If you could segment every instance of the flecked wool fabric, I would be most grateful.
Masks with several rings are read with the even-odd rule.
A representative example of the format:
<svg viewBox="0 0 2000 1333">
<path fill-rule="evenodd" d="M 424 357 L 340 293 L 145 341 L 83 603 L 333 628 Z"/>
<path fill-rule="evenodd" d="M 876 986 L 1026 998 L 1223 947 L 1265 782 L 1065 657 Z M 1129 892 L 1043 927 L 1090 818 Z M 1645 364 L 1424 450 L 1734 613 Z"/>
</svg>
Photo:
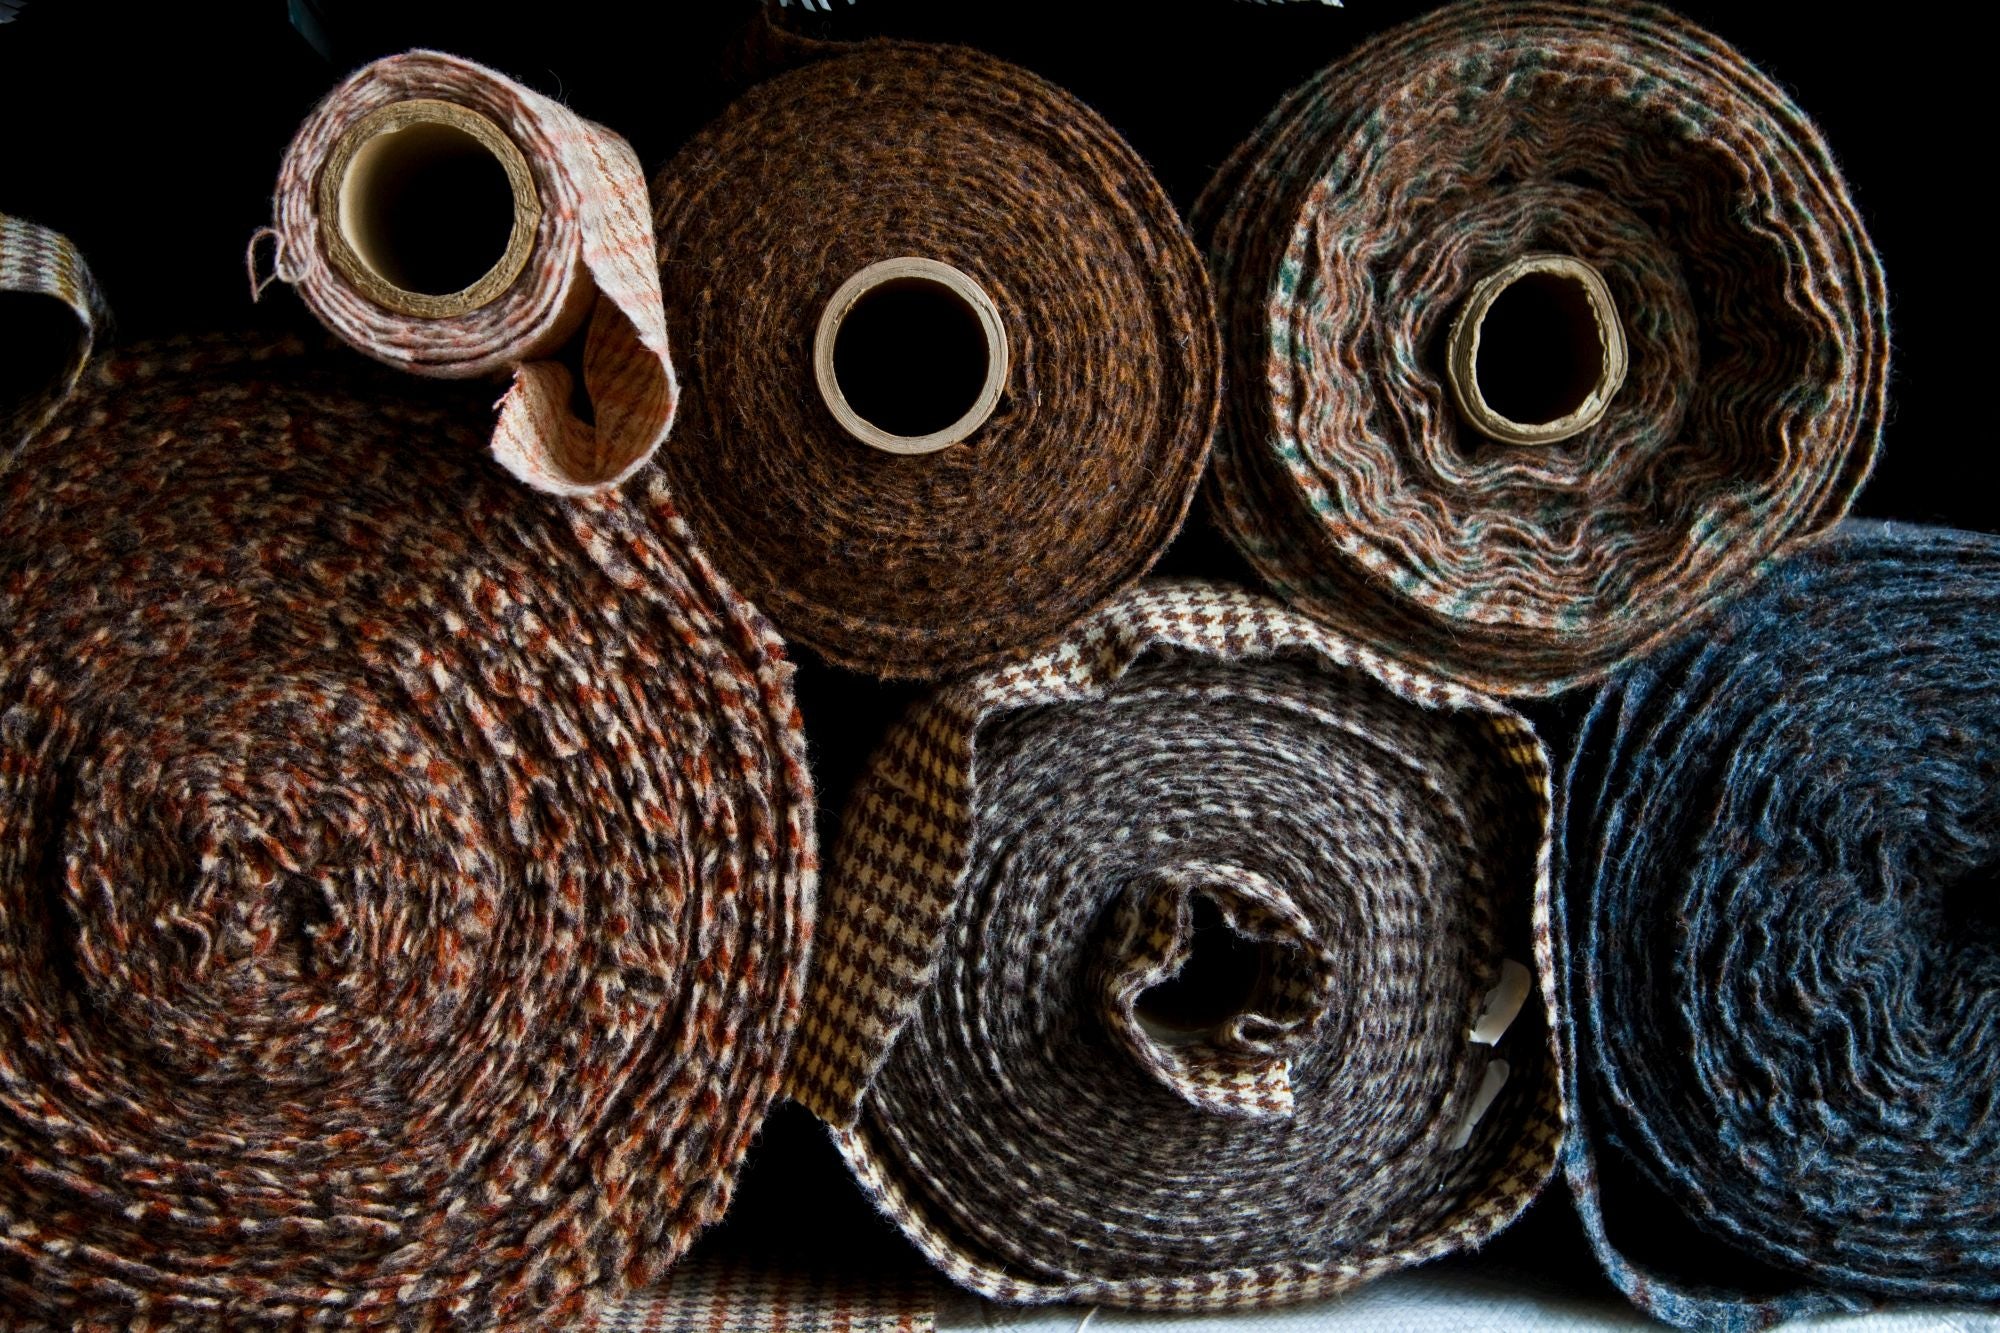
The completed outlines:
<svg viewBox="0 0 2000 1333">
<path fill-rule="evenodd" d="M 1139 157 L 1091 109 L 1027 71 L 967 49 L 874 42 L 816 48 L 820 57 L 753 90 L 680 152 L 654 181 L 668 331 L 685 358 L 688 382 L 676 431 L 659 456 L 693 527 L 728 575 L 794 640 L 845 666 L 884 677 L 938 678 L 1047 641 L 1147 570 L 1178 530 L 1203 467 L 1217 409 L 1219 353 L 1203 262 L 1168 199 Z M 894 456 L 859 442 L 839 426 L 814 386 L 813 343 L 820 312 L 841 284 L 868 264 L 905 255 L 938 260 L 964 271 L 994 299 L 1006 332 L 1012 369 L 997 412 L 966 441 L 925 456 Z"/>
<path fill-rule="evenodd" d="M 1270 600 L 1217 585 L 1168 581 L 1128 591 L 1039 655 L 964 679 L 919 704 L 885 741 L 853 797 L 831 867 L 805 1022 L 788 1081 L 793 1095 L 828 1123 L 859 1182 L 934 1263 L 957 1283 L 1004 1302 L 1074 1301 L 1158 1309 L 1244 1308 L 1333 1293 L 1380 1273 L 1482 1242 L 1519 1213 L 1553 1171 L 1562 1127 L 1547 994 L 1530 1001 L 1494 1047 L 1468 1034 L 1509 959 L 1548 982 L 1546 758 L 1528 725 L 1494 704 L 1395 670 Z M 1504 1074 L 1496 1102 L 1477 1116 L 1482 1085 Z M 1214 967 L 1234 952 L 1248 972 Z"/>
<path fill-rule="evenodd" d="M 14 392 L 0 392 L 0 476 L 6 473 L 20 444 L 49 418 L 74 386 L 109 319 L 109 311 L 96 280 L 80 254 L 65 236 L 28 220 L 0 213 L 0 295 L 43 297 L 59 302 L 75 317 L 75 331 L 53 366 L 34 366 L 54 373 L 32 375 L 30 382 L 14 385 L 9 376 L 0 376 Z M 7 354 L 9 372 L 32 359 L 26 336 L 10 340 Z"/>
<path fill-rule="evenodd" d="M 253 238 L 249 255 L 255 289 L 262 240 L 274 237 L 273 277 L 294 285 L 321 322 L 350 346 L 399 369 L 436 377 L 476 377 L 509 372 L 513 381 L 498 403 L 490 447 L 507 470 L 536 489 L 574 496 L 615 487 L 632 477 L 654 454 L 674 418 L 678 388 L 661 313 L 645 174 L 634 152 L 621 137 L 493 70 L 441 52 L 415 51 L 375 61 L 337 86 L 302 124 L 284 158 L 274 197 L 274 224 Z M 439 100 L 467 108 L 493 121 L 524 157 L 542 210 L 525 269 L 493 302 L 451 317 L 412 316 L 379 305 L 339 272 L 329 259 L 324 229 L 336 223 L 318 210 L 318 180 L 337 141 L 370 111 L 415 99 Z M 592 419 L 582 420 L 572 409 L 573 376 L 556 357 L 587 318 L 579 361 Z"/>
<path fill-rule="evenodd" d="M 661 488 L 574 502 L 523 491 L 484 455 L 484 391 L 393 376 L 340 352 L 211 342 L 141 348 L 97 368 L 0 485 L 0 1049 L 0 1329 L 556 1328 L 657 1277 L 728 1202 L 737 1165 L 760 1124 L 797 1018 L 817 875 L 803 740 L 779 640 L 698 554 Z"/>
<path fill-rule="evenodd" d="M 1741 590 L 1767 562 L 1821 533 L 1844 513 L 1872 464 L 1883 417 L 1888 357 L 1886 298 L 1879 263 L 1825 143 L 1783 92 L 1723 41 L 1662 8 L 1639 4 L 1474 0 L 1445 7 L 1373 39 L 1290 94 L 1214 178 L 1195 210 L 1216 277 L 1233 391 L 1213 470 L 1215 513 L 1259 574 L 1287 600 L 1383 653 L 1492 694 L 1535 696 L 1593 679 L 1661 644 Z M 1584 260 L 1603 275 L 1623 320 L 1631 363 L 1623 386 L 1598 425 L 1558 445 L 1500 445 L 1458 420 L 1444 373 L 1444 335 L 1473 283 L 1521 254 L 1554 251 Z"/>
<path fill-rule="evenodd" d="M 1717 622 L 1606 687 L 1593 702 L 1566 779 L 1566 967 L 1575 1136 L 1565 1166 L 1594 1248 L 1614 1282 L 1649 1314 L 1686 1327 L 1742 1331 L 1817 1312 L 1919 1300 L 2000 1304 L 2000 902 L 1994 891 L 2000 844 L 2000 539 L 1904 524 L 1852 524 L 1830 544 L 1783 567 Z"/>
</svg>

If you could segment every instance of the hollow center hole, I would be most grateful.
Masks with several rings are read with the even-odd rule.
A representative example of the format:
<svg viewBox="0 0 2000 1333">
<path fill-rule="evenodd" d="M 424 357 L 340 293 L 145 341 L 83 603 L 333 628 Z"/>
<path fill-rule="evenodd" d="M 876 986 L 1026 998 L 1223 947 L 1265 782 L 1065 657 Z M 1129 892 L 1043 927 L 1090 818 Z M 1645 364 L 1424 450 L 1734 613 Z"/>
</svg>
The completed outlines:
<svg viewBox="0 0 2000 1333">
<path fill-rule="evenodd" d="M 30 292 L 0 292 L 0 341 L 7 349 L 0 357 L 0 418 L 47 392 L 59 380 L 77 350 L 80 330 L 76 314 L 63 302 L 45 294 Z M 17 442 L 0 439 L 0 451 Z"/>
<path fill-rule="evenodd" d="M 505 170 L 495 154 L 470 133 L 444 123 L 419 123 L 380 133 L 357 150 L 340 185 L 341 230 L 358 257 L 383 280 L 405 291 L 442 297 L 472 286 L 505 256 L 514 222 L 514 198 Z"/>
<path fill-rule="evenodd" d="M 1521 425 L 1541 425 L 1563 418 L 1581 407 L 1605 374 L 1604 354 L 1587 289 L 1578 280 L 1561 274 L 1540 272 L 1524 275 L 1499 293 L 1481 320 L 1475 371 L 1480 394 L 1495 413 Z"/>
<path fill-rule="evenodd" d="M 986 335 L 975 310 L 947 286 L 921 277 L 894 278 L 863 293 L 845 313 L 833 341 L 833 371 L 843 396 L 856 414 L 889 435 L 923 437 L 952 426 L 976 405 L 990 366 Z"/>
<path fill-rule="evenodd" d="M 1975 939 L 1990 947 L 2000 947 L 2000 866 L 1987 865 L 1979 868 L 1946 885 L 1943 895 L 1943 905 L 1946 927 L 1964 939 Z"/>
<path fill-rule="evenodd" d="M 1247 1011 L 1265 971 L 1264 947 L 1229 928 L 1212 899 L 1196 893 L 1191 906 L 1192 934 L 1187 959 L 1178 974 L 1142 992 L 1135 1003 L 1136 1016 L 1151 1026 L 1174 1031 L 1206 1031 L 1217 1027 L 1230 1018 Z"/>
</svg>

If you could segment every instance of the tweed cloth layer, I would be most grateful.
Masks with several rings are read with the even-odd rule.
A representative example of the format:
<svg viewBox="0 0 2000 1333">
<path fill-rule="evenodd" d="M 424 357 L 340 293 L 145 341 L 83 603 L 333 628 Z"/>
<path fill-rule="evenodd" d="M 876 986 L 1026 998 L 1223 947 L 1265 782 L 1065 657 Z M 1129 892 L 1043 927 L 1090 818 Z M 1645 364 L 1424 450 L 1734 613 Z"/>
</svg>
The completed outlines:
<svg viewBox="0 0 2000 1333">
<path fill-rule="evenodd" d="M 335 88 L 300 127 L 284 158 L 274 197 L 274 224 L 251 241 L 253 283 L 261 239 L 276 235 L 275 276 L 296 287 L 319 320 L 350 346 L 401 370 L 437 377 L 477 377 L 509 370 L 513 382 L 499 402 L 491 443 L 495 457 L 514 475 L 540 490 L 572 496 L 618 486 L 645 465 L 669 430 L 679 392 L 661 312 L 645 174 L 632 148 L 618 135 L 488 68 L 438 52 L 414 51 L 373 62 Z M 426 318 L 387 309 L 365 295 L 329 262 L 318 203 L 319 176 L 340 136 L 369 112 L 412 99 L 434 99 L 462 106 L 491 119 L 524 155 L 542 209 L 525 270 L 496 300 L 458 316 Z M 553 358 L 587 315 L 580 369 L 594 419 L 586 423 L 571 411 L 571 371 Z"/>
<path fill-rule="evenodd" d="M 1204 265 L 1167 197 L 1138 156 L 1087 106 L 1028 72 L 972 50 L 872 41 L 845 47 L 756 88 L 685 148 L 655 179 L 656 219 L 669 330 L 691 359 L 681 425 L 660 455 L 693 527 L 729 576 L 793 639 L 846 666 L 882 676 L 930 678 L 980 665 L 1009 650 L 1047 641 L 1149 568 L 1178 529 L 1202 470 L 1217 408 L 1219 355 Z M 844 281 L 869 264 L 906 255 L 954 265 L 992 296 L 1006 332 L 1012 369 L 997 412 L 966 441 L 926 456 L 892 456 L 855 440 L 838 425 L 814 386 L 813 340 L 822 309 Z"/>
<path fill-rule="evenodd" d="M 777 1263 L 718 1258 L 693 1260 L 674 1269 L 660 1291 L 615 1302 L 580 1327 L 582 1333 L 930 1333 L 935 1326 L 936 1294 L 942 1285 L 893 1277 L 804 1271 Z"/>
<path fill-rule="evenodd" d="M 1234 393 L 1213 469 L 1215 512 L 1237 546 L 1280 595 L 1362 643 L 1471 687 L 1505 695 L 1542 695 L 1600 676 L 1663 642 L 1740 589 L 1767 563 L 1838 520 L 1871 467 L 1883 416 L 1889 342 L 1882 271 L 1821 135 L 1774 84 L 1723 42 L 1660 7 L 1475 0 L 1445 7 L 1373 39 L 1290 94 L 1211 182 L 1195 212 L 1216 276 Z M 1458 421 L 1443 370 L 1445 333 L 1472 284 L 1518 255 L 1551 250 L 1583 259 L 1603 274 L 1626 328 L 1630 369 L 1606 416 L 1588 431 L 1553 446 L 1499 445 Z"/>
<path fill-rule="evenodd" d="M 0 1328 L 557 1328 L 611 1295 L 651 1283 L 728 1201 L 738 1162 L 762 1121 L 798 1012 L 816 874 L 802 733 L 779 640 L 709 567 L 660 495 L 568 501 L 526 494 L 483 455 L 481 391 L 399 378 L 342 357 L 212 343 L 147 348 L 96 369 L 0 486 L 0 1044 Z"/>
<path fill-rule="evenodd" d="M 1566 781 L 1567 1049 L 1578 1130 L 1565 1165 L 1592 1243 L 1612 1280 L 1649 1314 L 1687 1327 L 1752 1330 L 1802 1315 L 1905 1300 L 2000 1303 L 2000 924 L 1993 869 L 2000 854 L 2000 540 L 1908 525 L 1853 525 L 1829 545 L 1782 568 L 1711 628 L 1611 684 L 1594 700 Z"/>
<path fill-rule="evenodd" d="M 1508 958 L 1535 967 L 1548 986 L 1546 758 L 1528 725 L 1495 705 L 1390 668 L 1271 600 L 1216 585 L 1169 581 L 1127 592 L 1038 656 L 965 679 L 919 704 L 885 741 L 852 799 L 831 871 L 805 1025 L 788 1079 L 792 1095 L 829 1123 L 858 1180 L 951 1279 L 1003 1302 L 1077 1301 L 1169 1310 L 1248 1307 L 1329 1294 L 1389 1270 L 1478 1243 L 1516 1216 L 1554 1170 L 1562 1122 L 1545 993 L 1490 1047 L 1467 1034 Z M 1192 980 L 1214 946 L 1254 960 L 1239 989 Z M 1148 1006 L 1179 978 L 1194 992 L 1182 1010 Z M 1503 1062 L 1508 1076 L 1483 1116 L 1472 1109 Z"/>
<path fill-rule="evenodd" d="M 66 306 L 76 319 L 76 334 L 49 376 L 21 386 L 19 395 L 0 394 L 0 476 L 7 471 L 20 444 L 48 420 L 73 387 L 88 360 L 96 340 L 109 323 L 109 311 L 89 267 L 65 236 L 28 220 L 0 213 L 0 293 L 48 297 Z M 7 355 L 12 362 L 27 358 L 30 348 L 10 337 Z"/>
</svg>

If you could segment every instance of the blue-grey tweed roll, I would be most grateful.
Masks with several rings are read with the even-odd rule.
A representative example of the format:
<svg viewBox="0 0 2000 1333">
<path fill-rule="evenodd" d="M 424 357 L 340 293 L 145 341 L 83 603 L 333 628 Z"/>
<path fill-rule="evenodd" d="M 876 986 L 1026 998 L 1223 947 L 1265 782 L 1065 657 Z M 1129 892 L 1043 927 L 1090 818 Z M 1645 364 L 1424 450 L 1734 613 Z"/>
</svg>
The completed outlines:
<svg viewBox="0 0 2000 1333">
<path fill-rule="evenodd" d="M 2000 613 L 2000 540 L 1915 525 L 1848 524 L 1833 542 L 1779 568 L 1759 590 L 1707 628 L 1608 685 L 1591 704 L 1564 784 L 1561 934 L 1573 1133 L 1565 1168 L 1597 1255 L 1615 1284 L 1650 1314 L 1687 1327 L 1749 1330 L 1810 1313 L 1911 1301 L 2000 1302 Z"/>
</svg>

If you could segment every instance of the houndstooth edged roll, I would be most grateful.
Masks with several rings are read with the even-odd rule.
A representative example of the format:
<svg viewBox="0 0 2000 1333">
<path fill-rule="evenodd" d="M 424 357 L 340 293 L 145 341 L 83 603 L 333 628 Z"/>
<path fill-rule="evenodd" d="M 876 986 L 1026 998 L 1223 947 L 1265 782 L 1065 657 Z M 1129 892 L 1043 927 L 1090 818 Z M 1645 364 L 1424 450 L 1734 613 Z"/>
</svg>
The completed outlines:
<svg viewBox="0 0 2000 1333">
<path fill-rule="evenodd" d="M 214 342 L 139 349 L 95 369 L 0 485 L 0 1133 L 0 1328 L 552 1328 L 656 1277 L 721 1210 L 776 1084 L 798 1010 L 816 875 L 804 744 L 780 643 L 694 549 L 662 489 L 570 502 L 513 486 L 484 450 L 482 390 L 399 378 L 346 357 Z"/>
<path fill-rule="evenodd" d="M 1042 654 L 952 684 L 915 708 L 881 746 L 851 803 L 831 870 L 805 1024 L 788 1081 L 793 1095 L 828 1123 L 859 1182 L 937 1266 L 963 1286 L 1005 1302 L 1079 1301 L 1159 1309 L 1242 1308 L 1332 1293 L 1389 1270 L 1481 1242 L 1518 1214 L 1552 1172 L 1562 1128 L 1548 1016 L 1547 970 L 1547 760 L 1525 721 L 1464 691 L 1409 676 L 1269 600 L 1217 585 L 1168 581 L 1125 593 Z"/>
<path fill-rule="evenodd" d="M 1686 1327 L 1745 1331 L 1812 1314 L 1919 1300 L 2000 1305 L 2000 913 L 1993 872 L 2000 853 L 2000 539 L 1906 524 L 1850 524 L 1829 544 L 1782 567 L 1711 627 L 1610 684 L 1594 700 L 1564 784 L 1566 1049 L 1576 1128 L 1565 1167 L 1593 1246 L 1611 1279 L 1648 1314 Z"/>
<path fill-rule="evenodd" d="M 1663 643 L 1742 591 L 1769 561 L 1819 536 L 1844 514 L 1872 465 L 1884 416 L 1889 350 L 1886 291 L 1878 259 L 1822 136 L 1778 86 L 1720 39 L 1663 8 L 1638 3 L 1466 0 L 1384 32 L 1293 91 L 1219 172 L 1194 211 L 1216 278 L 1232 392 L 1211 475 L 1218 523 L 1282 598 L 1387 656 L 1490 694 L 1537 697 L 1601 677 Z M 1601 282 L 1624 352 L 1593 351 L 1605 415 L 1558 442 L 1499 443 L 1460 420 L 1453 325 L 1490 279 L 1537 255 L 1588 267 Z M 1494 343 L 1476 378 L 1487 392 L 1558 389 L 1564 342 L 1547 327 Z"/>
</svg>

